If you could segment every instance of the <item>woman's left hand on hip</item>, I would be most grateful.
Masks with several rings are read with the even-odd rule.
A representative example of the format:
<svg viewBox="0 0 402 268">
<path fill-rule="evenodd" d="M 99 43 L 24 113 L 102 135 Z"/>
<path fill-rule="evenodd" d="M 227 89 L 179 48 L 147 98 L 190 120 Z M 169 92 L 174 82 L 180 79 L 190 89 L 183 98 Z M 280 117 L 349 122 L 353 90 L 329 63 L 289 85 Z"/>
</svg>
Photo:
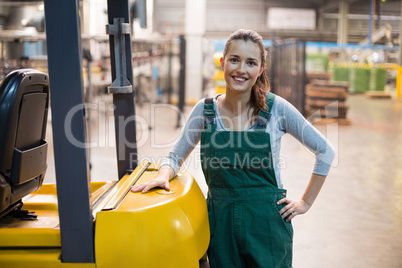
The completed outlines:
<svg viewBox="0 0 402 268">
<path fill-rule="evenodd" d="M 309 210 L 310 206 L 310 205 L 303 200 L 302 199 L 297 201 L 292 200 L 288 198 L 283 198 L 276 203 L 279 205 L 283 203 L 286 203 L 287 205 L 283 207 L 280 211 L 280 213 L 283 219 L 287 219 L 285 220 L 288 221 L 292 220 L 295 216 L 300 215 L 305 213 Z"/>
</svg>

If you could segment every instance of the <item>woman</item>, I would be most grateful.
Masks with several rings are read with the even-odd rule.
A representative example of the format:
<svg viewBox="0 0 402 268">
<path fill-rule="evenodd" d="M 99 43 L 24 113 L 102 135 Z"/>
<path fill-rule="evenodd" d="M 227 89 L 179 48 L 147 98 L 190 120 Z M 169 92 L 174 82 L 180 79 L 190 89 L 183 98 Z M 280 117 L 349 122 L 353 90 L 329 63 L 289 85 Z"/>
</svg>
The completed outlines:
<svg viewBox="0 0 402 268">
<path fill-rule="evenodd" d="M 221 65 L 226 83 L 226 93 L 210 99 L 203 99 L 195 106 L 177 144 L 170 153 L 168 158 L 161 164 L 157 178 L 147 183 L 133 187 L 131 191 L 144 193 L 154 187 L 163 187 L 169 191 L 169 180 L 173 178 L 181 165 L 197 143 L 201 140 L 201 162 L 208 188 L 208 196 L 207 200 L 211 234 L 211 239 L 208 254 L 211 267 L 292 267 L 292 246 L 293 232 L 291 221 L 294 217 L 306 213 L 316 198 L 329 171 L 334 155 L 334 149 L 319 132 L 287 101 L 269 92 L 269 84 L 265 71 L 266 53 L 261 36 L 250 30 L 238 30 L 232 34 L 225 45 Z M 286 192 L 283 188 L 278 166 L 281 136 L 288 132 L 315 153 L 316 159 L 314 169 L 307 187 L 300 200 L 292 200 L 286 197 Z"/>
</svg>

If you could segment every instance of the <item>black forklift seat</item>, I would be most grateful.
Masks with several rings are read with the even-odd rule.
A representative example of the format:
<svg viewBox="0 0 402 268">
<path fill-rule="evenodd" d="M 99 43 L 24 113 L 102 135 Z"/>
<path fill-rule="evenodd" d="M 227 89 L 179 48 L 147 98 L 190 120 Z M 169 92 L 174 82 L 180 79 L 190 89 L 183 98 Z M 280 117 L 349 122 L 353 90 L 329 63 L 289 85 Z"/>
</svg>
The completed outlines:
<svg viewBox="0 0 402 268">
<path fill-rule="evenodd" d="M 44 73 L 31 69 L 23 69 L 11 72 L 2 82 L 0 86 L 0 218 L 11 211 L 21 207 L 21 199 L 27 195 L 41 187 L 47 167 L 47 144 L 45 138 L 49 100 L 49 87 L 48 76 Z"/>
</svg>

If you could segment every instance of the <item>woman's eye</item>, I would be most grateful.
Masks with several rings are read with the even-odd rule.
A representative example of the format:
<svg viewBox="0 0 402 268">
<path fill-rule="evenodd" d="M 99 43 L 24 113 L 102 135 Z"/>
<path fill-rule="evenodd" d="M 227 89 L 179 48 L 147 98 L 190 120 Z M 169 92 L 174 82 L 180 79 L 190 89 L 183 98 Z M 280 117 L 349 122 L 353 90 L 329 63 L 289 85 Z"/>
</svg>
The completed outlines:
<svg viewBox="0 0 402 268">
<path fill-rule="evenodd" d="M 250 64 L 248 65 L 254 66 L 258 65 L 253 61 L 248 63 Z"/>
<path fill-rule="evenodd" d="M 230 61 L 235 63 L 239 61 L 237 60 L 239 59 L 233 58 L 231 59 L 230 60 Z"/>
</svg>

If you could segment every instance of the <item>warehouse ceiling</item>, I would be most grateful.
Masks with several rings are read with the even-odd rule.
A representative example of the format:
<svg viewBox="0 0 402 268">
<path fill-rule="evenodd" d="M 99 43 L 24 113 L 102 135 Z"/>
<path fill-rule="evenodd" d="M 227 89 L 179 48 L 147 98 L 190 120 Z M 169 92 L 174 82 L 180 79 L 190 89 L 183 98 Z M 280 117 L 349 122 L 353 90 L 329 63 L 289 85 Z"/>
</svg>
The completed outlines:
<svg viewBox="0 0 402 268">
<path fill-rule="evenodd" d="M 370 0 L 284 0 L 264 0 L 267 6 L 283 7 L 294 8 L 308 8 L 315 9 L 322 12 L 328 12 L 332 13 L 338 11 L 339 3 L 343 1 L 349 3 L 351 7 L 357 8 L 364 7 L 368 7 L 370 3 Z M 378 7 L 381 5 L 395 4 L 397 2 L 402 2 L 399 0 L 374 0 L 375 5 Z M 399 14 L 399 10 L 395 10 Z"/>
<path fill-rule="evenodd" d="M 360 43 L 367 35 L 369 30 L 370 8 L 370 0 L 257 0 L 247 0 L 248 4 L 244 4 L 243 0 L 232 0 L 232 6 L 225 5 L 226 1 L 221 1 L 207 0 L 209 11 L 207 14 L 207 29 L 206 36 L 209 38 L 224 38 L 236 28 L 250 28 L 259 32 L 266 40 L 275 39 L 282 39 L 295 38 L 309 41 L 326 42 L 338 42 L 338 32 L 339 8 L 342 1 L 348 3 L 348 35 L 347 42 L 354 43 Z M 273 27 L 267 25 L 268 12 L 272 8 L 284 8 L 311 9 L 316 11 L 316 29 L 304 29 L 285 27 Z M 392 35 L 391 39 L 396 39 L 399 34 L 399 29 L 401 4 L 401 0 L 374 0 L 375 5 L 372 10 L 376 16 L 373 22 L 373 29 L 377 29 L 386 24 L 392 25 Z M 382 44 L 388 40 L 383 39 L 376 41 Z M 241 9 L 242 13 L 237 13 L 237 9 Z M 277 24 L 283 23 L 279 19 Z M 276 21 L 270 21 L 271 24 Z"/>
<path fill-rule="evenodd" d="M 295 8 L 308 8 L 317 9 L 321 11 L 328 11 L 337 10 L 339 6 L 339 2 L 344 1 L 350 3 L 357 2 L 360 0 L 301 0 L 303 1 L 297 0 L 285 0 L 287 1 L 279 0 L 265 0 L 268 5 L 284 7 Z"/>
</svg>

